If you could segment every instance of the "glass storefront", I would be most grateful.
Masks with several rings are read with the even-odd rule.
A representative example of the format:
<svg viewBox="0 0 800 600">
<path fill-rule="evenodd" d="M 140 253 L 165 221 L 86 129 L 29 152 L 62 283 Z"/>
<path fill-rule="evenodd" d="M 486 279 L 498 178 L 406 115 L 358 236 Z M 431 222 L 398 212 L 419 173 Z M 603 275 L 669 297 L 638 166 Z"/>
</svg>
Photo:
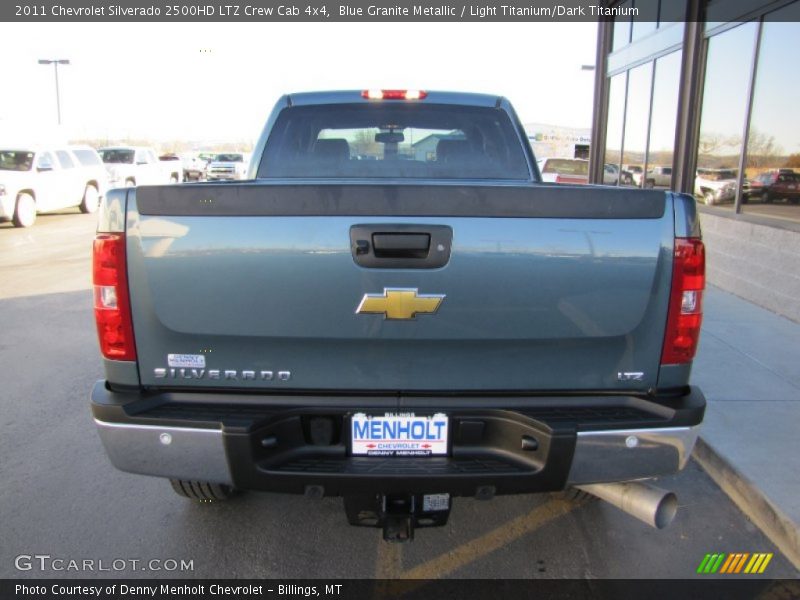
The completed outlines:
<svg viewBox="0 0 800 600">
<path fill-rule="evenodd" d="M 690 83 L 686 77 L 682 44 L 671 34 L 675 27 L 689 29 L 688 24 L 677 23 L 686 17 L 687 1 L 628 0 L 615 6 L 637 7 L 649 16 L 640 22 L 622 17 L 611 26 L 612 39 L 608 54 L 606 146 L 599 149 L 604 166 L 603 183 L 679 190 L 694 193 L 700 202 L 727 211 L 800 222 L 800 84 L 794 57 L 800 56 L 800 0 L 771 11 L 770 2 L 761 0 L 762 12 L 748 12 L 746 22 L 719 20 L 721 1 L 709 2 L 707 15 L 715 21 L 700 26 L 698 51 L 688 59 L 697 63 L 696 97 L 679 111 L 679 91 Z M 678 164 L 694 167 L 677 172 Z M 679 121 L 684 123 L 682 131 L 677 130 Z"/>
<path fill-rule="evenodd" d="M 681 55 L 680 50 L 611 77 L 607 122 L 604 183 L 625 186 L 670 188 L 672 184 L 673 159 L 680 73 Z"/>
<path fill-rule="evenodd" d="M 646 187 L 669 189 L 673 188 L 673 168 L 678 106 L 678 93 L 680 85 L 680 73 L 682 52 L 678 51 L 657 59 L 655 63 L 655 67 L 647 160 L 647 174 L 645 182 Z"/>
<path fill-rule="evenodd" d="M 741 153 L 751 68 L 757 32 L 757 23 L 749 22 L 709 38 L 708 44 L 697 154 L 697 170 L 693 193 L 707 205 L 717 205 L 730 208 L 734 206 L 737 187 L 739 158 Z"/>
<path fill-rule="evenodd" d="M 800 75 L 793 63 L 794 57 L 800 56 L 800 3 L 796 3 L 766 16 L 762 25 L 758 57 L 755 74 L 753 96 L 744 166 L 745 171 L 741 195 L 742 212 L 752 214 L 789 219 L 800 222 L 800 110 Z"/>
<path fill-rule="evenodd" d="M 624 120 L 627 77 L 627 72 L 611 77 L 609 95 L 608 115 L 606 135 L 605 163 L 604 168 L 603 183 L 610 185 L 618 185 L 622 159 L 622 140 Z"/>
<path fill-rule="evenodd" d="M 623 144 L 622 173 L 630 173 L 630 179 L 623 178 L 622 184 L 641 186 L 643 182 L 642 178 L 645 166 L 645 156 L 649 118 L 653 63 L 647 63 L 628 71 L 628 86 Z"/>
</svg>

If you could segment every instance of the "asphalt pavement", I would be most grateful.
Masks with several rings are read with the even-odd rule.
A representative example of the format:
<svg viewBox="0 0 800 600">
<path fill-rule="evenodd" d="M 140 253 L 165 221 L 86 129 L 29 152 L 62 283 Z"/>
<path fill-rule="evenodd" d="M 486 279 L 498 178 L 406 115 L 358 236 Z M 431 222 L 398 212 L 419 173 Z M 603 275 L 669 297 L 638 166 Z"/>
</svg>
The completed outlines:
<svg viewBox="0 0 800 600">
<path fill-rule="evenodd" d="M 777 547 L 693 460 L 683 473 L 655 482 L 678 493 L 680 507 L 674 524 L 657 532 L 604 502 L 570 502 L 555 494 L 500 497 L 487 502 L 457 498 L 447 527 L 417 530 L 415 542 L 400 545 L 383 543 L 379 529 L 349 527 L 340 500 L 251 493 L 217 504 L 198 505 L 174 495 L 167 481 L 117 472 L 106 458 L 89 414 L 88 395 L 93 382 L 102 377 L 91 308 L 90 253 L 95 217 L 71 212 L 41 217 L 33 228 L 23 231 L 0 224 L 0 312 L 4 320 L 0 337 L 0 471 L 4 480 L 0 490 L 0 577 L 115 577 L 418 578 L 477 577 L 500 578 L 669 578 L 710 577 L 695 574 L 706 553 L 756 552 L 775 553 L 763 577 L 796 578 L 798 573 Z M 68 561 L 92 561 L 90 570 L 54 570 L 53 559 Z M 37 562 L 24 557 L 50 556 Z"/>
</svg>

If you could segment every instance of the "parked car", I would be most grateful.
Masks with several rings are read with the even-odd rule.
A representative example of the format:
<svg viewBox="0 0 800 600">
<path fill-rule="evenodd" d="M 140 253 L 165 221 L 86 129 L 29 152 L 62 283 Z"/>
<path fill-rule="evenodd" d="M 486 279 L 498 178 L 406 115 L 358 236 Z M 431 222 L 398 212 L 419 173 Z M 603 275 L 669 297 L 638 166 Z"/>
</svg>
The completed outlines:
<svg viewBox="0 0 800 600">
<path fill-rule="evenodd" d="M 580 159 L 558 158 L 542 158 L 537 161 L 542 177 L 543 181 L 548 182 L 578 184 L 587 184 L 588 180 L 589 164 L 587 160 Z"/>
<path fill-rule="evenodd" d="M 650 188 L 658 187 L 663 188 L 670 188 L 672 185 L 672 167 L 666 166 L 655 166 L 648 169 L 645 179 L 645 187 Z"/>
<path fill-rule="evenodd" d="M 642 187 L 642 182 L 643 170 L 642 166 L 638 165 L 625 164 L 627 165 L 623 165 L 623 170 L 629 174 L 629 183 L 638 187 Z"/>
<path fill-rule="evenodd" d="M 753 198 L 757 198 L 763 203 L 770 203 L 777 199 L 785 199 L 794 204 L 800 202 L 800 175 L 789 169 L 781 169 L 762 173 L 743 184 L 742 202 L 746 203 Z"/>
<path fill-rule="evenodd" d="M 624 168 L 622 168 L 620 172 L 620 185 L 629 186 L 633 185 L 633 174 L 629 171 Z"/>
<path fill-rule="evenodd" d="M 109 184 L 113 187 L 129 187 L 146 184 L 152 185 L 168 183 L 179 183 L 182 179 L 182 168 L 179 162 L 172 161 L 160 162 L 152 148 L 134 146 L 105 147 L 99 151 L 109 175 Z"/>
<path fill-rule="evenodd" d="M 619 169 L 618 165 L 612 164 L 605 164 L 604 167 L 603 183 L 609 185 L 617 185 L 619 182 Z"/>
<path fill-rule="evenodd" d="M 208 164 L 206 175 L 207 180 L 211 181 L 218 180 L 240 180 L 245 179 L 249 163 L 249 155 L 242 153 L 233 152 L 231 153 L 221 153 L 217 155 L 213 161 Z"/>
<path fill-rule="evenodd" d="M 701 168 L 696 170 L 696 175 L 694 187 L 694 195 L 702 199 L 705 205 L 712 205 L 734 200 L 736 192 L 737 176 L 737 171 L 733 169 L 717 169 Z"/>
<path fill-rule="evenodd" d="M 85 213 L 95 212 L 107 186 L 105 170 L 98 166 L 99 158 L 94 150 L 88 147 L 78 146 L 71 149 L 67 147 L 17 148 L 0 150 L 0 220 L 11 220 L 16 227 L 28 227 L 34 224 L 37 214 L 77 206 Z"/>
<path fill-rule="evenodd" d="M 182 158 L 183 175 L 185 181 L 189 181 L 193 180 L 198 181 L 206 178 L 208 164 L 215 159 L 218 153 L 209 151 L 202 151 L 184 154 Z"/>
</svg>

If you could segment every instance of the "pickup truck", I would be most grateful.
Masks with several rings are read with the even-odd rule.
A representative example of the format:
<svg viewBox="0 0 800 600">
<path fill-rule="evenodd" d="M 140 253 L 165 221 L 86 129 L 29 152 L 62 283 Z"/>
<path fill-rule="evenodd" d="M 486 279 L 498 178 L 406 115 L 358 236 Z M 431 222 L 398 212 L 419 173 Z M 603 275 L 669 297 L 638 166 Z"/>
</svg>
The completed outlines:
<svg viewBox="0 0 800 600">
<path fill-rule="evenodd" d="M 205 179 L 207 172 L 208 164 L 216 159 L 217 153 L 209 151 L 202 151 L 184 154 L 182 158 L 183 176 L 183 180 L 188 182 L 193 180 L 198 181 Z"/>
<path fill-rule="evenodd" d="M 208 181 L 229 180 L 240 180 L 245 179 L 248 170 L 249 158 L 247 154 L 236 152 L 231 152 L 227 153 L 219 153 L 208 165 L 206 173 Z"/>
<path fill-rule="evenodd" d="M 728 201 L 733 201 L 736 195 L 737 179 L 737 171 L 730 169 L 719 169 L 699 168 L 696 172 L 696 176 L 694 186 L 694 194 L 699 198 L 707 205 L 713 205 Z"/>
<path fill-rule="evenodd" d="M 247 181 L 113 189 L 102 204 L 94 250 L 94 308 L 105 375 L 91 390 L 91 410 L 108 457 L 122 471 L 166 478 L 178 494 L 200 501 L 221 501 L 240 489 L 341 497 L 350 524 L 382 528 L 385 540 L 411 540 L 415 528 L 446 524 L 454 496 L 488 499 L 505 493 L 562 492 L 598 496 L 659 528 L 676 514 L 675 494 L 633 481 L 679 472 L 690 456 L 705 409 L 705 398 L 688 380 L 700 330 L 704 276 L 704 250 L 693 196 L 664 191 L 543 183 L 522 126 L 509 102 L 502 97 L 433 91 L 371 90 L 291 94 L 279 99 L 257 143 Z"/>
<path fill-rule="evenodd" d="M 672 167 L 662 166 L 656 166 L 654 167 L 648 168 L 645 181 L 645 187 L 650 188 L 670 188 L 672 184 Z"/>
<path fill-rule="evenodd" d="M 114 187 L 132 187 L 138 185 L 149 185 L 167 183 L 175 184 L 181 182 L 183 178 L 183 170 L 181 162 L 176 160 L 170 160 L 160 161 L 152 148 L 135 146 L 103 147 L 99 152 L 107 168 L 110 185 Z"/>
</svg>

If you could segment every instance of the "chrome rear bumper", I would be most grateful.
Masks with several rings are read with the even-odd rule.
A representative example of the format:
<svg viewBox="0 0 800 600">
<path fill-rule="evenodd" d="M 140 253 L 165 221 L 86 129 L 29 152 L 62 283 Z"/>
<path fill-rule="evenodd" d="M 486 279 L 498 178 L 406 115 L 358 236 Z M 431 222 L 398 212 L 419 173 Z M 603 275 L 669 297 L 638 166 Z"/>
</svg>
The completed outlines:
<svg viewBox="0 0 800 600">
<path fill-rule="evenodd" d="M 99 434 L 109 459 L 116 468 L 126 472 L 177 479 L 206 481 L 216 483 L 233 484 L 223 442 L 222 429 L 205 429 L 185 427 L 165 427 L 103 422 L 95 419 Z"/>
<path fill-rule="evenodd" d="M 95 419 L 101 440 L 113 465 L 120 470 L 133 473 L 177 479 L 206 481 L 234 485 L 221 429 L 210 429 L 115 423 Z M 583 431 L 578 433 L 573 457 L 566 481 L 568 485 L 629 481 L 676 473 L 685 466 L 696 442 L 699 430 L 698 426 L 601 431 Z"/>
</svg>

